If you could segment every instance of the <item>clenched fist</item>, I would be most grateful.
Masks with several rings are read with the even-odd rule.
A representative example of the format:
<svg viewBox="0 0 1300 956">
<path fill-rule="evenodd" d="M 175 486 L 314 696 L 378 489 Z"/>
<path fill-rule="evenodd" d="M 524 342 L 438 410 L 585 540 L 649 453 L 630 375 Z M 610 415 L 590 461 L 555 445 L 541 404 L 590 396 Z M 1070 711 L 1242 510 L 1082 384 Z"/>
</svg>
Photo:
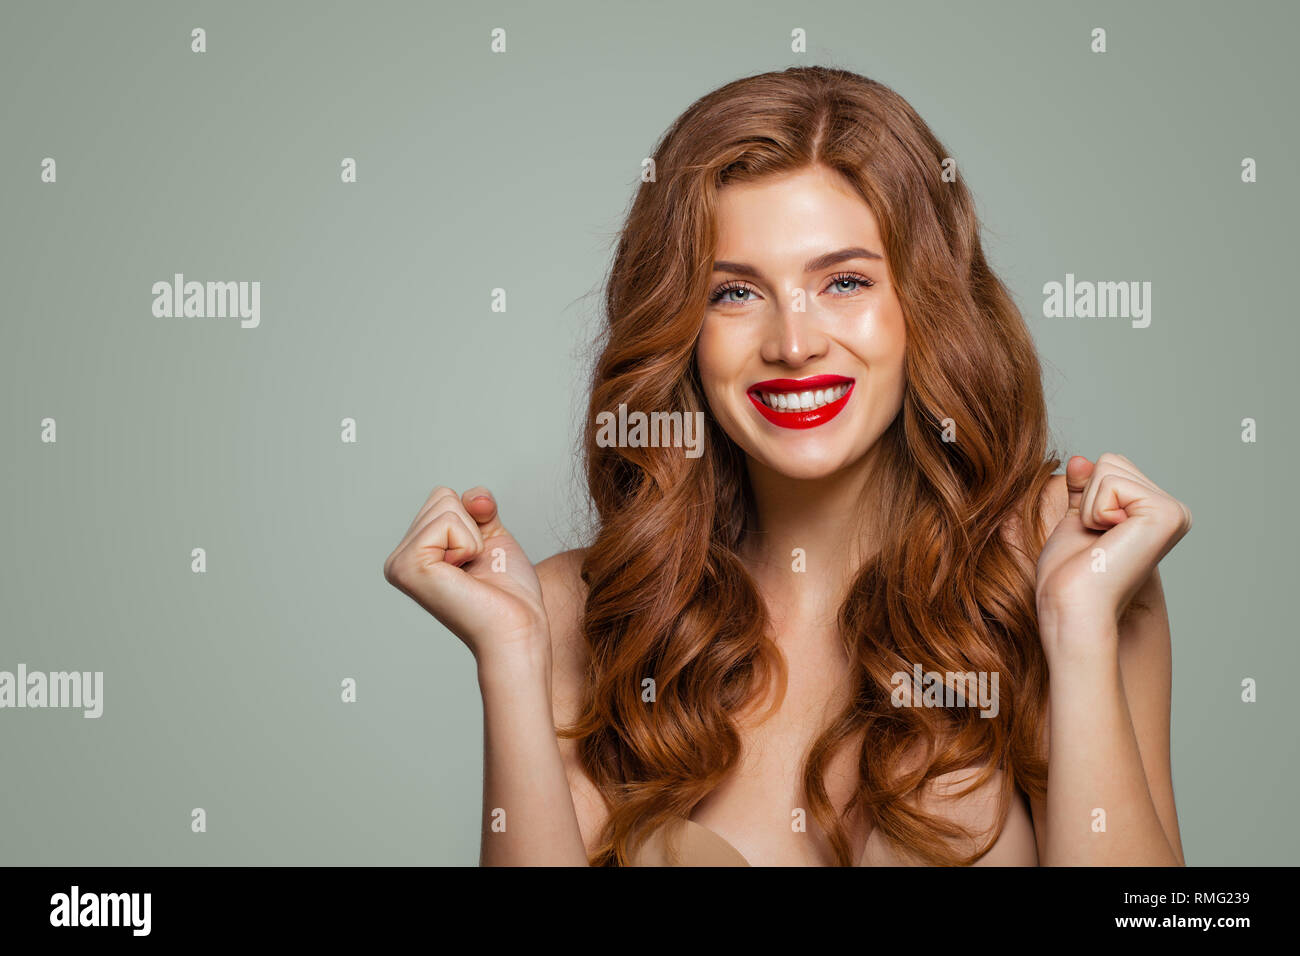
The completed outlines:
<svg viewBox="0 0 1300 956">
<path fill-rule="evenodd" d="M 403 538 L 384 563 L 385 578 L 432 614 L 467 645 L 481 665 L 484 657 L 503 653 L 549 650 L 549 630 L 538 577 L 530 561 L 499 519 L 496 502 L 485 488 L 477 487 L 459 495 L 451 488 L 439 487 L 432 492 Z"/>
<path fill-rule="evenodd" d="M 1186 505 L 1165 492 L 1124 456 L 1105 452 L 1094 464 L 1082 456 L 1072 456 L 1067 463 L 1068 506 L 1065 514 L 1046 541 L 1037 564 L 1036 596 L 1040 617 L 1052 620 L 1115 622 L 1165 556 L 1191 528 L 1192 516 Z M 1050 660 L 1055 649 L 1045 633 L 1045 650 Z"/>
</svg>

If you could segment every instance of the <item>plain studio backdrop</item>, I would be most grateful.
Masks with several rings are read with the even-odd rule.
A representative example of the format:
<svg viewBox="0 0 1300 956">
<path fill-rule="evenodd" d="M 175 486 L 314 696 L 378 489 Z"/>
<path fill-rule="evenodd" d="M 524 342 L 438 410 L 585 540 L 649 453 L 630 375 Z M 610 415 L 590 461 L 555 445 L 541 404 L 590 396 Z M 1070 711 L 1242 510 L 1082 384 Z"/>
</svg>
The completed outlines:
<svg viewBox="0 0 1300 956">
<path fill-rule="evenodd" d="M 66 709 L 0 709 L 0 860 L 13 864 L 475 864 L 480 831 L 482 709 L 467 649 L 383 579 L 381 565 L 434 485 L 488 485 L 532 560 L 578 544 L 586 515 L 574 460 L 602 279 L 644 159 L 668 124 L 697 97 L 737 77 L 795 65 L 843 66 L 888 84 L 909 100 L 951 151 L 981 213 L 987 252 L 1019 302 L 1043 357 L 1055 448 L 1064 455 L 1122 452 L 1195 514 L 1195 528 L 1161 565 L 1174 635 L 1173 775 L 1188 864 L 1297 864 L 1295 680 L 1296 274 L 1296 7 L 1283 3 L 746 3 L 348 4 L 5 3 L 0 18 L 0 272 L 5 295 L 0 356 L 0 670 L 103 672 L 103 716 Z M 1075 280 L 1151 283 L 1151 322 L 1044 317 L 1044 284 Z M 260 283 L 260 320 L 155 317 L 152 285 L 185 280 Z M 1242 442 L 1243 419 L 1257 422 L 1257 442 Z M 1242 182 L 1244 159 L 1257 163 L 1258 182 Z M 346 158 L 356 160 L 357 182 L 341 181 Z M 1106 53 L 1091 51 L 1097 27 L 1106 29 Z M 496 288 L 507 290 L 506 312 L 491 310 Z M 1258 701 L 1241 700 L 1245 680 L 1257 681 Z M 43 420 L 55 420 L 57 442 L 42 441 Z"/>
</svg>

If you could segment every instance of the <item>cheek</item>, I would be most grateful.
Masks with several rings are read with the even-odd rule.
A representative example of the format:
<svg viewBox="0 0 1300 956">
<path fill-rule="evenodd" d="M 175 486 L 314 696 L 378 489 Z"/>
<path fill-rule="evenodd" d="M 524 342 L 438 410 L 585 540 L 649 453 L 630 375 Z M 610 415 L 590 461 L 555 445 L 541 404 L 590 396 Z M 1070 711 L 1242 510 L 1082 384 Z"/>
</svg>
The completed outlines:
<svg viewBox="0 0 1300 956">
<path fill-rule="evenodd" d="M 697 339 L 694 359 L 703 390 L 704 405 L 715 419 L 720 419 L 718 396 L 722 390 L 726 375 L 725 365 L 726 357 L 725 345 L 719 338 L 715 330 L 706 323 L 701 329 Z"/>
<path fill-rule="evenodd" d="M 868 317 L 862 328 L 861 349 L 870 364 L 880 370 L 901 374 L 904 362 L 906 338 L 905 323 L 900 310 L 896 307 L 878 311 Z"/>
<path fill-rule="evenodd" d="M 715 327 L 706 321 L 702 327 L 697 338 L 695 353 L 695 360 L 702 381 L 707 391 L 720 374 L 720 362 L 725 353 L 719 341 Z"/>
<path fill-rule="evenodd" d="M 743 368 L 746 345 L 735 333 L 726 329 L 722 324 L 706 320 L 698 335 L 695 354 L 696 365 L 707 396 L 712 400 L 727 391 Z"/>
<path fill-rule="evenodd" d="M 852 344 L 845 342 L 866 367 L 868 375 L 865 385 L 871 399 L 869 403 L 873 414 L 885 414 L 887 409 L 896 409 L 901 406 L 906 386 L 906 332 L 901 310 L 886 308 L 860 317 L 860 324 L 854 329 Z"/>
<path fill-rule="evenodd" d="M 705 406 L 710 415 L 728 437 L 736 441 L 744 430 L 740 424 L 745 413 L 742 404 L 750 400 L 742 395 L 738 397 L 736 386 L 741 381 L 745 366 L 745 358 L 753 347 L 739 333 L 744 330 L 705 320 L 696 341 L 695 362 L 702 386 Z"/>
<path fill-rule="evenodd" d="M 907 376 L 906 371 L 906 338 L 903 320 L 901 315 L 889 327 L 885 342 L 886 348 L 886 356 L 883 360 L 884 367 L 888 369 L 888 373 L 892 383 L 891 405 L 901 406 L 906 389 Z"/>
</svg>

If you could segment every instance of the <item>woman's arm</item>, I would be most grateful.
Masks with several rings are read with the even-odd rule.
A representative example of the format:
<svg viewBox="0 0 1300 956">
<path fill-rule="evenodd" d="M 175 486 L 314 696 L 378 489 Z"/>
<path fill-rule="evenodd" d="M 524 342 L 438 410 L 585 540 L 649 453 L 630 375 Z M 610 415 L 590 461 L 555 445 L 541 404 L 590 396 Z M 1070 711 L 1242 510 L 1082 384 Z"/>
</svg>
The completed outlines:
<svg viewBox="0 0 1300 956">
<path fill-rule="evenodd" d="M 1120 626 L 1068 619 L 1041 621 L 1044 629 L 1073 632 L 1066 639 L 1109 649 L 1094 656 L 1058 661 L 1051 672 L 1049 715 L 1049 779 L 1046 801 L 1034 801 L 1032 806 L 1042 865 L 1184 865 L 1172 785 L 1169 746 L 1171 663 L 1168 620 L 1158 574 L 1154 572 L 1138 598 L 1149 609 L 1131 613 Z M 1048 633 L 1047 640 L 1066 636 Z"/>
<path fill-rule="evenodd" d="M 1108 454 L 1099 459 L 1096 469 L 1072 458 L 1069 482 L 1054 478 L 1044 516 L 1057 527 L 1039 559 L 1039 623 L 1050 672 L 1050 704 L 1043 739 L 1048 748 L 1049 776 L 1046 800 L 1031 801 L 1040 859 L 1044 865 L 1184 865 L 1173 795 L 1169 751 L 1172 664 L 1168 615 L 1156 564 L 1190 528 L 1190 512 L 1143 476 L 1125 457 Z"/>
<path fill-rule="evenodd" d="M 587 865 L 587 855 L 555 729 L 552 696 L 554 678 L 551 617 L 557 617 L 561 637 L 572 628 L 572 600 L 559 583 L 572 564 L 552 559 L 535 568 L 499 518 L 495 500 L 485 488 L 478 487 L 459 495 L 448 487 L 435 488 L 384 565 L 385 578 L 428 611 L 465 643 L 476 659 L 484 710 L 484 798 L 480 863 L 484 865 Z M 566 654 L 560 658 L 565 676 L 572 671 Z"/>
<path fill-rule="evenodd" d="M 583 553 L 581 549 L 558 553 L 535 566 L 546 612 L 548 641 L 539 644 L 534 660 L 506 659 L 496 667 L 478 668 L 483 695 L 485 747 L 484 820 L 480 865 L 588 865 L 588 847 L 602 821 L 603 802 L 577 767 L 575 742 L 556 738 L 555 726 L 571 722 L 579 698 L 582 670 L 580 620 L 585 598 L 580 572 Z M 506 832 L 492 830 L 492 810 L 511 806 L 523 808 L 524 816 L 507 812 Z"/>
<path fill-rule="evenodd" d="M 480 659 L 478 671 L 484 711 L 484 761 L 483 822 L 480 862 L 481 866 L 552 865 L 586 866 L 588 861 L 567 776 L 555 732 L 552 702 L 551 654 L 548 635 L 542 635 L 535 652 L 501 659 Z"/>
</svg>

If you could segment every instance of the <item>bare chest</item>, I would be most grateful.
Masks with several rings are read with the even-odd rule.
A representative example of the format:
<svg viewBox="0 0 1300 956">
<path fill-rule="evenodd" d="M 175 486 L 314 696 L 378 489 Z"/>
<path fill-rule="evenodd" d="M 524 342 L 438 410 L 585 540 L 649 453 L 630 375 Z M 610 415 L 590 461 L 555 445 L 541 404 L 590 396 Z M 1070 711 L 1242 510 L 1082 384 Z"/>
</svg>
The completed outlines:
<svg viewBox="0 0 1300 956">
<path fill-rule="evenodd" d="M 778 708 L 765 716 L 761 706 L 746 711 L 735 719 L 742 741 L 741 757 L 729 777 L 694 808 L 690 818 L 721 836 L 754 865 L 828 866 L 834 861 L 810 806 L 805 786 L 805 765 L 811 748 L 848 699 L 848 660 L 832 641 L 804 644 L 802 654 L 787 650 L 788 686 Z M 828 764 L 824 779 L 828 797 L 837 810 L 847 805 L 857 790 L 857 746 L 843 746 Z M 866 839 L 866 829 L 860 827 L 850 836 L 861 845 Z"/>
</svg>

